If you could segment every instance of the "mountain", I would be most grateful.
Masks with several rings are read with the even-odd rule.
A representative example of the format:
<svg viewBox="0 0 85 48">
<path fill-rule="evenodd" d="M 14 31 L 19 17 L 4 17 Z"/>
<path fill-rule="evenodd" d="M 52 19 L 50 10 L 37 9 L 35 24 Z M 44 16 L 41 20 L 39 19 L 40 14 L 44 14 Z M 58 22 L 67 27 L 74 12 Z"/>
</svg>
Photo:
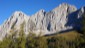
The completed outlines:
<svg viewBox="0 0 85 48">
<path fill-rule="evenodd" d="M 20 11 L 17 11 L 13 13 L 11 17 L 4 22 L 1 26 L 0 32 L 0 36 L 1 40 L 7 33 L 8 35 L 10 31 L 14 28 L 16 28 L 18 31 L 20 29 L 20 25 L 25 21 L 26 22 L 28 22 L 29 18 L 30 17 L 24 14 L 24 13 Z M 24 24 L 27 25 L 27 23 Z"/>
<path fill-rule="evenodd" d="M 0 39 L 1 41 L 3 37 L 4 38 L 6 35 L 10 34 L 10 32 L 13 28 L 14 30 L 19 32 L 21 24 L 25 23 L 24 24 L 24 30 L 25 34 L 29 34 L 27 33 L 32 32 L 38 35 L 38 34 L 42 33 L 42 35 L 50 34 L 57 33 L 61 31 L 70 30 L 76 28 L 74 29 L 78 29 L 82 26 L 78 23 L 81 21 L 82 15 L 84 13 L 85 9 L 85 7 L 82 7 L 82 8 L 78 10 L 75 6 L 67 4 L 68 3 L 63 3 L 61 4 L 57 7 L 51 11 L 47 12 L 46 11 L 42 9 L 33 15 L 31 16 L 29 16 L 20 11 L 18 11 L 14 12 L 10 18 L 9 18 L 1 25 L 0 30 Z"/>
</svg>

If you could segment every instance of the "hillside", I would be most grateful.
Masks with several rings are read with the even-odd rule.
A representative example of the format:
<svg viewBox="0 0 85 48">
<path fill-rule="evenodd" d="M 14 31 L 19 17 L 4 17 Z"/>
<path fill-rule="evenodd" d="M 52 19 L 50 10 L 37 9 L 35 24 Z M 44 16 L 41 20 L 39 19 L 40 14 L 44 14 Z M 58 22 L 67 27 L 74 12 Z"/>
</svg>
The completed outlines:
<svg viewBox="0 0 85 48">
<path fill-rule="evenodd" d="M 1 43 L 0 41 L 0 48 L 84 48 L 85 46 L 85 36 L 84 38 L 83 34 L 81 34 L 76 31 L 71 31 L 63 33 L 47 36 L 40 36 L 40 35 L 36 37 L 37 36 L 33 33 L 30 33 L 26 38 L 23 33 L 23 32 L 20 33 L 20 37 L 16 38 L 15 39 L 16 34 L 11 35 L 5 38 L 4 39 Z"/>
<path fill-rule="evenodd" d="M 62 37 L 69 41 L 75 40 L 77 38 L 83 35 L 79 33 L 78 32 L 73 30 L 74 31 L 70 31 L 62 33 L 52 35 L 46 36 L 47 38 L 56 37 Z"/>
<path fill-rule="evenodd" d="M 24 32 L 26 35 L 30 33 L 28 32 L 33 32 L 38 35 L 41 31 L 42 33 L 42 35 L 48 35 L 61 32 L 62 31 L 74 29 L 80 30 L 81 26 L 80 22 L 81 22 L 82 15 L 85 11 L 85 8 L 83 7 L 79 9 L 77 9 L 74 5 L 66 4 L 68 3 L 63 3 L 59 5 L 59 6 L 48 12 L 46 12 L 46 11 L 42 9 L 34 14 L 34 15 L 31 16 L 27 15 L 21 11 L 16 11 L 11 15 L 12 16 L 8 18 L 0 27 L 0 40 L 2 40 L 5 36 L 10 34 L 10 31 L 14 29 L 14 31 L 18 31 L 17 34 L 19 33 L 20 27 L 21 24 L 24 23 Z"/>
</svg>

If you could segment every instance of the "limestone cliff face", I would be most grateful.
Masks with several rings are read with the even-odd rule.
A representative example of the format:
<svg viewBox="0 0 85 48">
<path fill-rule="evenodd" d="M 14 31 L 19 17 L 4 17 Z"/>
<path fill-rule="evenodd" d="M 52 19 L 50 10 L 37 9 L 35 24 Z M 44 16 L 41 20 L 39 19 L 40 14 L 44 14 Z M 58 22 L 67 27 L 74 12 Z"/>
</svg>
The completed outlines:
<svg viewBox="0 0 85 48">
<path fill-rule="evenodd" d="M 1 26 L 0 31 L 0 39 L 2 39 L 5 35 L 10 34 L 10 31 L 15 28 L 18 30 L 20 29 L 20 25 L 24 22 L 26 23 L 24 25 L 27 25 L 28 19 L 29 21 L 29 16 L 25 15 L 24 13 L 20 11 L 17 11 L 13 13 L 11 17 L 4 22 Z M 26 26 L 25 26 L 25 27 L 26 27 Z"/>
<path fill-rule="evenodd" d="M 77 8 L 75 6 L 67 4 L 68 3 L 64 3 L 62 4 L 61 4 L 56 8 L 49 12 L 46 12 L 46 11 L 42 9 L 33 15 L 31 16 L 29 16 L 20 11 L 18 11 L 14 12 L 12 16 L 3 23 L 0 27 L 0 39 L 4 38 L 7 34 L 10 34 L 10 30 L 14 28 L 16 28 L 16 30 L 19 30 L 20 28 L 20 26 L 23 22 L 24 24 L 24 31 L 27 35 L 29 32 L 35 32 L 33 33 L 39 34 L 41 31 L 44 36 L 46 34 L 59 33 L 57 32 L 67 30 L 75 28 L 80 28 L 80 24 L 77 23 L 80 22 L 80 21 L 82 17 L 83 12 L 84 14 L 85 8 L 85 7 L 80 8 L 82 9 L 77 10 Z"/>
</svg>

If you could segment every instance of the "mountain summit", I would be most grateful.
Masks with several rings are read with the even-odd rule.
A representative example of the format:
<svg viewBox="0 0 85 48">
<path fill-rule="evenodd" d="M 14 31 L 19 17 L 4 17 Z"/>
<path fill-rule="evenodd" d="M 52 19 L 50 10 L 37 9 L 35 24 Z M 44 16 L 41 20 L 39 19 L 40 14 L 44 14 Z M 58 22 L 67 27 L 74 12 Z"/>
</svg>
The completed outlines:
<svg viewBox="0 0 85 48">
<path fill-rule="evenodd" d="M 5 22 L 2 26 L 1 24 L 0 31 L 0 40 L 1 40 L 7 35 L 11 33 L 9 32 L 13 29 L 17 31 L 21 30 L 20 29 L 21 24 L 25 25 L 24 26 L 24 30 L 25 34 L 28 34 L 29 32 L 33 32 L 38 35 L 38 34 L 42 33 L 42 35 L 50 34 L 57 33 L 61 31 L 69 30 L 75 28 L 80 28 L 80 25 L 75 23 L 79 23 L 77 22 L 80 21 L 80 17 L 81 19 L 83 12 L 84 14 L 85 8 L 82 8 L 78 10 L 77 9 L 75 6 L 67 4 L 68 3 L 64 3 L 60 5 L 56 8 L 49 12 L 45 12 L 45 10 L 43 10 L 43 9 L 31 16 L 29 16 L 20 11 L 18 11 L 14 12 L 12 16 L 7 20 Z"/>
</svg>

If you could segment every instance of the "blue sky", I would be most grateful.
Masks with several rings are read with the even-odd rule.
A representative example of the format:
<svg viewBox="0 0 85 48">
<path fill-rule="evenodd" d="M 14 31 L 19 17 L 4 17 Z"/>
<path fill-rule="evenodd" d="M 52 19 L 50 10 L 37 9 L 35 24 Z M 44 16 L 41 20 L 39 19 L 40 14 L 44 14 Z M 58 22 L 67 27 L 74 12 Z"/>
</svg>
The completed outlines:
<svg viewBox="0 0 85 48">
<path fill-rule="evenodd" d="M 78 9 L 83 6 L 85 6 L 85 0 L 0 0 L 0 23 L 1 25 L 4 21 L 5 20 L 11 16 L 13 12 L 17 11 L 21 11 L 27 14 L 27 15 L 31 15 L 34 14 L 41 9 L 43 9 L 48 12 L 49 11 L 53 9 L 59 5 L 60 4 L 64 2 L 65 3 L 71 4 L 76 6 Z"/>
</svg>

